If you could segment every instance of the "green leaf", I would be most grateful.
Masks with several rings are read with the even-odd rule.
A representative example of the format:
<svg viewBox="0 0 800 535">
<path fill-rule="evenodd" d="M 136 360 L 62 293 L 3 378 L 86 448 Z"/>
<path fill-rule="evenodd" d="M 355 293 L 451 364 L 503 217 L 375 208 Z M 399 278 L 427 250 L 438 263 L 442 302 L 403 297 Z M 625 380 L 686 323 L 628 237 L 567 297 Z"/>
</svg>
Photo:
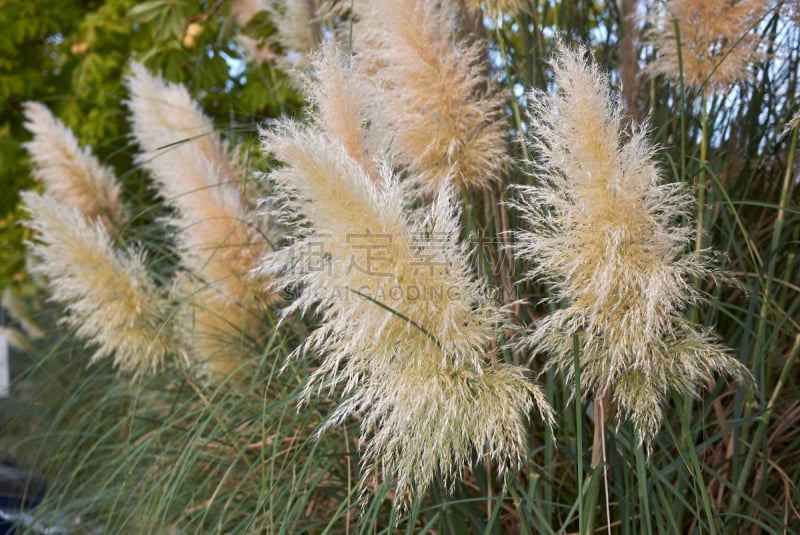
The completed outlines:
<svg viewBox="0 0 800 535">
<path fill-rule="evenodd" d="M 166 7 L 169 3 L 168 0 L 149 0 L 151 1 L 144 2 L 132 8 L 128 11 L 128 15 L 132 18 L 140 22 L 150 22 L 159 16 L 161 9 Z"/>
</svg>

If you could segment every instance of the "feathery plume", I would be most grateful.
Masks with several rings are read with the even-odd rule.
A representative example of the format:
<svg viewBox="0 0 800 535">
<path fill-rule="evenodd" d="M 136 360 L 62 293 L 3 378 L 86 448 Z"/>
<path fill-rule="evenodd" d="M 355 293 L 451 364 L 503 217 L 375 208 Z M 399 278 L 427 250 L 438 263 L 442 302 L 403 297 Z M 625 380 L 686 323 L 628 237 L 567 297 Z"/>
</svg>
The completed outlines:
<svg viewBox="0 0 800 535">
<path fill-rule="evenodd" d="M 128 82 L 134 135 L 144 151 L 137 160 L 151 172 L 163 196 L 178 212 L 172 223 L 178 228 L 182 263 L 197 281 L 189 292 L 191 302 L 208 321 L 192 322 L 193 330 L 199 338 L 217 339 L 226 334 L 238 339 L 244 332 L 250 332 L 262 306 L 274 297 L 260 295 L 265 282 L 248 275 L 268 248 L 265 235 L 255 222 L 252 212 L 243 199 L 237 180 L 236 166 L 227 149 L 214 132 L 212 124 L 181 85 L 167 83 L 159 77 L 153 76 L 140 64 L 134 62 Z M 197 358 L 206 361 L 215 378 L 232 369 L 236 360 L 232 355 L 223 356 L 217 351 L 215 359 L 198 351 Z M 223 321 L 209 320 L 213 315 L 201 310 L 220 312 L 220 306 L 230 313 Z M 199 343 L 193 346 L 197 349 L 207 346 Z"/>
<path fill-rule="evenodd" d="M 478 368 L 442 365 L 435 360 L 441 356 L 434 351 L 427 353 L 428 361 L 412 366 L 400 364 L 393 369 L 381 370 L 392 374 L 387 376 L 372 371 L 366 379 L 367 386 L 353 391 L 332 416 L 332 422 L 338 422 L 347 414 L 362 414 L 361 434 L 369 437 L 362 460 L 362 466 L 367 466 L 364 481 L 380 466 L 382 472 L 396 478 L 395 504 L 404 505 L 413 495 L 423 493 L 437 476 L 451 491 L 455 481 L 469 464 L 474 453 L 496 462 L 499 477 L 519 468 L 524 460 L 527 444 L 526 419 L 535 406 L 548 425 L 553 426 L 554 421 L 544 395 L 530 380 L 523 368 L 502 364 L 485 364 Z M 412 347 L 405 347 L 404 351 L 417 351 Z"/>
<path fill-rule="evenodd" d="M 260 309 L 263 304 L 254 294 L 249 301 L 238 302 L 227 299 L 215 288 L 186 273 L 179 272 L 173 288 L 173 295 L 182 305 L 178 311 L 176 324 L 180 326 L 185 345 L 190 348 L 190 353 L 197 375 L 212 380 L 228 377 L 243 365 L 242 355 L 249 351 L 250 340 L 256 336 L 261 323 Z"/>
<path fill-rule="evenodd" d="M 691 324 L 683 315 L 687 306 L 703 300 L 690 281 L 714 274 L 707 251 L 688 254 L 684 251 L 694 235 L 691 226 L 678 227 L 676 222 L 689 217 L 693 199 L 681 184 L 664 184 L 643 130 L 634 127 L 629 139 L 623 142 L 621 129 L 622 109 L 608 91 L 608 79 L 594 63 L 584 61 L 583 52 L 561 48 L 553 65 L 559 94 L 531 93 L 532 123 L 538 126 L 531 139 L 538 156 L 533 164 L 539 183 L 533 186 L 520 186 L 516 206 L 530 226 L 530 230 L 517 232 L 516 255 L 534 263 L 528 277 L 543 277 L 554 285 L 553 301 L 567 300 L 568 306 L 539 321 L 527 342 L 553 355 L 549 364 L 574 381 L 573 338 L 579 340 L 581 392 L 599 399 L 610 394 L 622 417 L 630 419 L 641 442 L 650 443 L 660 426 L 663 402 L 670 389 L 696 396 L 698 385 L 718 372 L 742 381 L 749 376 L 746 369 L 713 340 L 710 333 Z"/>
<path fill-rule="evenodd" d="M 261 270 L 284 286 L 302 286 L 299 297 L 285 312 L 318 310 L 323 322 L 299 350 L 319 352 L 324 359 L 306 386 L 307 396 L 315 389 L 342 387 L 345 398 L 326 424 L 332 426 L 356 412 L 361 414 L 367 446 L 362 462 L 365 472 L 364 481 L 380 467 L 397 481 L 396 504 L 404 505 L 413 494 L 424 491 L 438 473 L 449 484 L 468 462 L 474 450 L 498 461 L 501 473 L 519 465 L 526 449 L 524 423 L 534 404 L 550 424 L 553 418 L 544 396 L 518 368 L 485 360 L 504 318 L 471 273 L 466 247 L 459 243 L 459 217 L 454 199 L 444 189 L 434 202 L 425 221 L 409 220 L 404 211 L 403 190 L 385 167 L 377 177 L 370 177 L 342 143 L 320 132 L 285 123 L 263 137 L 264 149 L 286 164 L 267 175 L 282 204 L 276 210 L 295 226 L 295 243 L 264 258 Z"/>
<path fill-rule="evenodd" d="M 64 321 L 69 325 L 77 328 L 77 335 L 99 346 L 90 361 L 112 356 L 116 367 L 135 376 L 144 373 L 157 371 L 169 354 L 179 353 L 175 346 L 169 319 L 171 307 L 165 296 L 149 277 L 141 253 L 120 254 L 114 251 L 110 237 L 105 227 L 97 221 L 88 221 L 76 208 L 64 206 L 49 195 L 41 195 L 31 192 L 23 192 L 22 197 L 31 216 L 29 227 L 37 233 L 38 242 L 31 244 L 31 253 L 40 260 L 33 266 L 34 273 L 46 277 L 52 291 L 52 298 L 65 305 L 68 313 Z"/>
<path fill-rule="evenodd" d="M 371 106 L 382 114 L 386 122 L 386 142 L 398 163 L 408 167 L 423 192 L 432 195 L 438 191 L 443 181 L 450 180 L 469 187 L 483 188 L 498 180 L 507 162 L 504 137 L 503 101 L 492 89 L 491 82 L 481 68 L 481 44 L 470 45 L 456 41 L 453 30 L 456 25 L 452 9 L 445 3 L 416 0 L 373 0 L 357 4 L 358 21 L 354 30 L 356 57 L 362 71 L 371 73 L 382 91 L 375 91 Z"/>
<path fill-rule="evenodd" d="M 269 5 L 268 10 L 276 29 L 276 39 L 288 53 L 289 67 L 304 67 L 308 66 L 309 55 L 318 48 L 323 39 L 322 28 L 341 14 L 346 8 L 347 2 L 337 2 L 330 0 L 276 0 Z"/>
<path fill-rule="evenodd" d="M 88 149 L 81 149 L 73 133 L 42 104 L 35 102 L 25 102 L 23 107 L 26 120 L 25 127 L 35 136 L 31 141 L 23 144 L 31 156 L 34 164 L 33 174 L 35 179 L 44 185 L 46 191 L 66 206 L 75 207 L 88 219 L 100 219 L 108 231 L 113 232 L 127 221 L 128 215 L 120 199 L 120 186 L 111 168 L 101 165 Z"/>
<path fill-rule="evenodd" d="M 350 157 L 359 163 L 370 176 L 377 177 L 379 173 L 375 161 L 380 149 L 375 144 L 381 140 L 381 135 L 373 135 L 380 130 L 380 118 L 370 111 L 366 104 L 374 90 L 365 80 L 363 75 L 340 53 L 334 43 L 323 44 L 318 52 L 312 55 L 312 70 L 315 74 L 315 78 L 307 77 L 304 84 L 311 105 L 315 108 L 316 125 L 331 139 L 336 139 L 342 144 Z"/>
<path fill-rule="evenodd" d="M 750 65 L 765 58 L 765 54 L 762 48 L 763 39 L 752 31 L 769 6 L 767 0 L 669 0 L 654 21 L 654 29 L 649 32 L 646 39 L 659 53 L 659 57 L 644 70 L 652 75 L 662 75 L 672 80 L 680 80 L 680 72 L 674 21 L 677 20 L 680 33 L 681 58 L 683 67 L 684 81 L 687 87 L 698 89 L 706 84 L 714 92 L 737 82 L 749 80 L 752 75 Z"/>
<path fill-rule="evenodd" d="M 211 121 L 202 111 L 199 105 L 193 100 L 184 85 L 165 82 L 161 77 L 151 75 L 141 63 L 133 62 L 127 84 L 130 96 L 128 102 L 132 114 L 133 132 L 136 139 L 145 152 L 140 157 L 141 162 L 152 172 L 168 199 L 178 198 L 188 191 L 226 183 L 235 179 L 236 173 L 226 146 L 218 139 Z M 179 175 L 191 175 L 187 178 L 168 177 L 168 169 L 158 172 L 158 163 L 153 163 L 160 159 L 168 160 L 174 167 L 171 171 L 186 170 Z M 196 166 L 211 162 L 218 167 L 217 172 L 207 177 Z M 197 164 L 198 160 L 203 160 L 203 164 Z"/>
<path fill-rule="evenodd" d="M 321 38 L 319 24 L 316 20 L 316 0 L 303 0 L 295 1 L 287 0 L 285 1 L 277 2 L 268 8 L 273 22 L 276 28 L 276 37 L 283 47 L 290 51 L 304 55 L 315 50 Z"/>
</svg>

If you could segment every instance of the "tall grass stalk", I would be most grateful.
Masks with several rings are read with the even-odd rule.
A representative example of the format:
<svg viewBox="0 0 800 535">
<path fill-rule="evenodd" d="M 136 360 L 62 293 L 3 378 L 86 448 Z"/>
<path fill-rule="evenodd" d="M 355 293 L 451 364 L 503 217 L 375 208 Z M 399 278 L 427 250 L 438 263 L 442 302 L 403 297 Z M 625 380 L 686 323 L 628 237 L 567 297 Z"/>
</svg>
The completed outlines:
<svg viewBox="0 0 800 535">
<path fill-rule="evenodd" d="M 574 401 L 575 411 L 575 416 L 577 469 L 578 495 L 576 499 L 578 507 L 578 513 L 579 523 L 581 527 L 580 531 L 585 533 L 585 526 L 589 523 L 587 515 L 584 511 L 585 507 L 584 486 L 584 464 L 583 427 L 583 416 L 584 412 L 582 403 L 583 397 L 581 391 L 581 383 L 580 344 L 577 333 L 572 338 L 572 343 L 575 389 Z"/>
<path fill-rule="evenodd" d="M 707 105 L 705 91 L 703 91 L 700 98 L 701 120 L 701 132 L 699 165 L 696 184 L 697 194 L 696 237 L 695 249 L 698 253 L 704 249 L 705 222 L 706 200 L 706 175 L 708 140 L 708 118 Z"/>
</svg>

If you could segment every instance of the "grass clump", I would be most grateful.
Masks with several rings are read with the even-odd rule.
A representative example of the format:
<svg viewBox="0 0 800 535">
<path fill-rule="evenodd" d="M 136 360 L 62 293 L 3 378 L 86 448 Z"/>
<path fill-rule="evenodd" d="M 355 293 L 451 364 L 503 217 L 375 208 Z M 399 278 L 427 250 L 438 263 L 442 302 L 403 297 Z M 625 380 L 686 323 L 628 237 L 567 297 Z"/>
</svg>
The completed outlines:
<svg viewBox="0 0 800 535">
<path fill-rule="evenodd" d="M 796 51 L 800 36 L 791 6 L 746 2 L 641 4 L 663 18 L 637 20 L 632 2 L 588 4 L 418 0 L 398 2 L 216 3 L 205 12 L 177 18 L 183 50 L 205 62 L 221 41 L 251 60 L 207 92 L 174 82 L 183 67 L 151 70 L 152 55 L 127 64 L 120 99 L 126 102 L 131 143 L 112 157 L 86 147 L 40 103 L 25 105 L 33 175 L 45 193 L 24 192 L 33 282 L 13 297 L 15 339 L 21 344 L 11 398 L 0 405 L 3 447 L 52 482 L 32 521 L 76 530 L 133 533 L 213 532 L 228 533 L 791 533 L 800 530 L 798 356 L 798 240 Z M 286 76 L 308 101 L 269 120 L 219 112 L 242 84 L 262 80 L 257 97 L 283 103 Z M 170 22 L 185 5 L 148 3 L 134 14 Z M 634 84 L 617 100 L 618 78 Z M 746 65 L 747 76 L 728 77 L 735 65 Z"/>
</svg>

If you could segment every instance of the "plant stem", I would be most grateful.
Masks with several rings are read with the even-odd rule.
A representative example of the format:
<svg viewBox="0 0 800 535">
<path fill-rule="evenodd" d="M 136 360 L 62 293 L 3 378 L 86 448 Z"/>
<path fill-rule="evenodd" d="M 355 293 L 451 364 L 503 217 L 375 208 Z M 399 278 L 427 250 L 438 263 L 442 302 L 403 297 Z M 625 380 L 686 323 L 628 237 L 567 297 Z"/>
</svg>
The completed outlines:
<svg viewBox="0 0 800 535">
<path fill-rule="evenodd" d="M 649 534 L 653 533 L 650 513 L 649 500 L 649 495 L 647 491 L 645 461 L 641 445 L 634 448 L 637 468 L 637 475 L 639 494 L 639 498 L 641 505 L 641 509 L 640 516 L 644 518 L 644 529 L 643 533 Z"/>
<path fill-rule="evenodd" d="M 696 229 L 697 234 L 695 250 L 698 252 L 702 250 L 703 246 L 704 222 L 705 201 L 706 193 L 705 175 L 707 154 L 708 136 L 707 124 L 708 120 L 706 106 L 705 92 L 703 92 L 701 100 L 701 135 L 700 158 L 700 168 L 697 177 L 698 199 L 697 206 Z"/>
<path fill-rule="evenodd" d="M 673 398 L 680 421 L 681 421 L 683 442 L 679 447 L 684 447 L 689 454 L 692 469 L 695 477 L 695 481 L 700 493 L 703 506 L 708 522 L 709 528 L 711 535 L 717 535 L 716 523 L 707 489 L 705 484 L 699 459 L 693 437 L 691 426 L 689 422 L 688 411 L 688 406 L 680 396 L 673 392 Z"/>
<path fill-rule="evenodd" d="M 605 433 L 608 420 L 610 401 L 610 395 L 596 398 L 593 403 L 594 421 L 591 466 L 591 481 L 586 501 L 586 519 L 584 533 L 592 533 L 594 529 L 597 499 L 599 495 L 599 488 L 598 467 L 602 464 L 603 477 L 606 490 L 607 522 L 610 526 L 610 515 L 608 511 L 607 476 L 608 465 L 605 449 Z"/>
<path fill-rule="evenodd" d="M 574 371 L 575 393 L 574 397 L 576 426 L 575 430 L 576 434 L 577 465 L 578 511 L 579 525 L 583 525 L 584 513 L 583 484 L 584 480 L 583 467 L 583 449 L 582 398 L 580 376 L 580 362 L 579 358 L 580 354 L 579 340 L 576 333 L 573 337 Z"/>
<path fill-rule="evenodd" d="M 496 23 L 495 31 L 501 54 L 505 68 L 506 79 L 510 92 L 510 100 L 521 150 L 524 160 L 529 160 L 529 156 L 524 132 L 522 126 L 522 122 L 518 99 L 514 93 L 514 86 L 511 67 L 507 54 L 504 37 L 501 31 L 500 25 Z"/>
</svg>

